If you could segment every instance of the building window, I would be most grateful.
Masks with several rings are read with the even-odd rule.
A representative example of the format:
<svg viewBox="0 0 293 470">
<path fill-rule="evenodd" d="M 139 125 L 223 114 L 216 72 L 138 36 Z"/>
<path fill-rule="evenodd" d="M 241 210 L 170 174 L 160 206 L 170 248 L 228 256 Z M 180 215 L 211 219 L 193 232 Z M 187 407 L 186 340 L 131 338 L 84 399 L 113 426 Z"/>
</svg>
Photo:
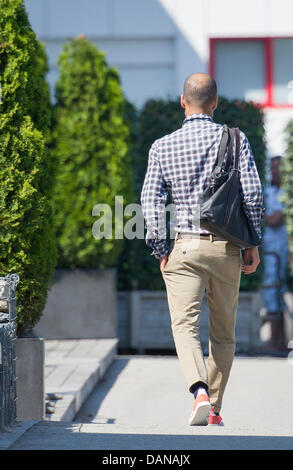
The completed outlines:
<svg viewBox="0 0 293 470">
<path fill-rule="evenodd" d="M 242 99 L 253 102 L 264 107 L 293 107 L 293 38 L 212 38 L 210 41 L 210 73 L 214 76 L 217 81 L 220 95 L 224 96 L 230 99 Z"/>
<path fill-rule="evenodd" d="M 293 105 L 293 38 L 291 39 L 276 39 L 273 41 L 274 45 L 274 49 L 273 53 L 274 59 L 274 67 L 273 94 L 275 103 L 280 104 L 288 104 Z"/>
</svg>

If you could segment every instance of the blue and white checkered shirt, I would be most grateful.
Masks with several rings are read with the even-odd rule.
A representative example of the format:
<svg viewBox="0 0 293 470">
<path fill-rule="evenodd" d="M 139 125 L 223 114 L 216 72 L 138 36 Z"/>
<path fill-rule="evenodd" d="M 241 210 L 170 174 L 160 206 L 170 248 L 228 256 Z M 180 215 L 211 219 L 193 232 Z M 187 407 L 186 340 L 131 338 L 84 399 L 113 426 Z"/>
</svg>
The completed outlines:
<svg viewBox="0 0 293 470">
<path fill-rule="evenodd" d="M 210 176 L 216 165 L 218 151 L 223 131 L 223 126 L 214 122 L 208 114 L 192 114 L 185 119 L 181 128 L 170 134 L 158 139 L 152 144 L 149 154 L 148 165 L 141 193 L 142 212 L 146 223 L 146 244 L 153 250 L 151 254 L 158 258 L 168 253 L 170 247 L 166 234 L 165 209 L 168 192 L 170 193 L 175 209 L 176 224 L 172 229 L 176 232 L 209 233 L 197 224 L 191 226 L 188 220 L 188 208 L 197 207 L 199 197 L 208 185 Z M 262 187 L 250 145 L 244 133 L 240 131 L 240 158 L 239 162 L 241 189 L 240 190 L 243 203 L 243 209 L 253 224 L 259 236 L 261 237 L 261 224 L 264 212 L 263 195 Z M 231 159 L 233 166 L 235 156 Z M 224 168 L 225 159 L 221 167 Z"/>
</svg>

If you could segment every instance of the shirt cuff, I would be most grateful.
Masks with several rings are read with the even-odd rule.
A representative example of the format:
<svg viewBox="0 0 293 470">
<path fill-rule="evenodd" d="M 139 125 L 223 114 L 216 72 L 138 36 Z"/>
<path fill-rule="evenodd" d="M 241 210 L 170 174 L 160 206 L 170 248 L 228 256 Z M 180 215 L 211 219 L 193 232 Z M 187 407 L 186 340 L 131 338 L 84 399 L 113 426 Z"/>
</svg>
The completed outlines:
<svg viewBox="0 0 293 470">
<path fill-rule="evenodd" d="M 167 254 L 168 254 L 169 250 L 170 250 L 170 246 L 167 240 L 166 239 L 160 240 L 149 240 L 151 239 L 147 240 L 146 241 L 147 246 L 153 249 L 151 255 L 158 259 Z"/>
</svg>

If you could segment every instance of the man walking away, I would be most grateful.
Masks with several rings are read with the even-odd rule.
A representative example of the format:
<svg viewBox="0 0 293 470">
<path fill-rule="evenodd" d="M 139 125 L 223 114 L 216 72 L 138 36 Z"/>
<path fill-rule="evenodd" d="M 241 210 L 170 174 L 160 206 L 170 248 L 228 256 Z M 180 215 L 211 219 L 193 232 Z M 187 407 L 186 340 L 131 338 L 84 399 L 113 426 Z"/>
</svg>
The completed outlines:
<svg viewBox="0 0 293 470">
<path fill-rule="evenodd" d="M 212 118 L 218 102 L 216 82 L 212 77 L 204 73 L 196 73 L 187 78 L 184 85 L 184 93 L 181 97 L 181 105 L 185 110 L 185 119 L 180 129 L 155 141 L 150 149 L 147 169 L 141 195 L 142 208 L 147 230 L 146 243 L 152 250 L 151 254 L 160 260 L 160 267 L 166 287 L 173 336 L 177 354 L 190 392 L 194 394 L 195 401 L 189 421 L 189 425 L 224 425 L 220 413 L 223 396 L 232 364 L 235 351 L 235 326 L 241 271 L 246 275 L 255 272 L 260 261 L 257 247 L 246 249 L 243 260 L 240 248 L 200 228 L 190 217 L 190 208 L 194 214 L 200 196 L 209 183 L 209 178 L 216 164 L 218 150 L 223 131 L 223 126 L 214 122 Z M 261 235 L 261 222 L 264 210 L 262 188 L 252 152 L 245 133 L 241 132 L 240 152 L 241 192 L 244 211 L 250 219 L 260 237 Z M 206 366 L 201 347 L 199 337 L 200 314 L 203 296 L 206 290 L 209 309 L 209 356 Z M 168 191 L 176 208 L 175 238 L 170 246 L 162 228 L 165 220 L 164 212 Z"/>
</svg>

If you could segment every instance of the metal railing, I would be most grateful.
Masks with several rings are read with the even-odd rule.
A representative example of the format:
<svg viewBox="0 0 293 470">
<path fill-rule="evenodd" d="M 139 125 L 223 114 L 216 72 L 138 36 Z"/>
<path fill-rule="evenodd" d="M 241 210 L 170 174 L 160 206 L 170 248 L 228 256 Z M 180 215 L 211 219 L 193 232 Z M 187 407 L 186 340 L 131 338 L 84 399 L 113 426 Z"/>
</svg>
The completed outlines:
<svg viewBox="0 0 293 470">
<path fill-rule="evenodd" d="M 19 274 L 9 274 L 4 277 L 0 277 L 0 431 L 8 430 L 14 423 L 16 419 L 16 402 L 17 398 L 16 381 L 16 354 L 15 350 L 16 336 L 16 287 L 19 281 Z"/>
</svg>

